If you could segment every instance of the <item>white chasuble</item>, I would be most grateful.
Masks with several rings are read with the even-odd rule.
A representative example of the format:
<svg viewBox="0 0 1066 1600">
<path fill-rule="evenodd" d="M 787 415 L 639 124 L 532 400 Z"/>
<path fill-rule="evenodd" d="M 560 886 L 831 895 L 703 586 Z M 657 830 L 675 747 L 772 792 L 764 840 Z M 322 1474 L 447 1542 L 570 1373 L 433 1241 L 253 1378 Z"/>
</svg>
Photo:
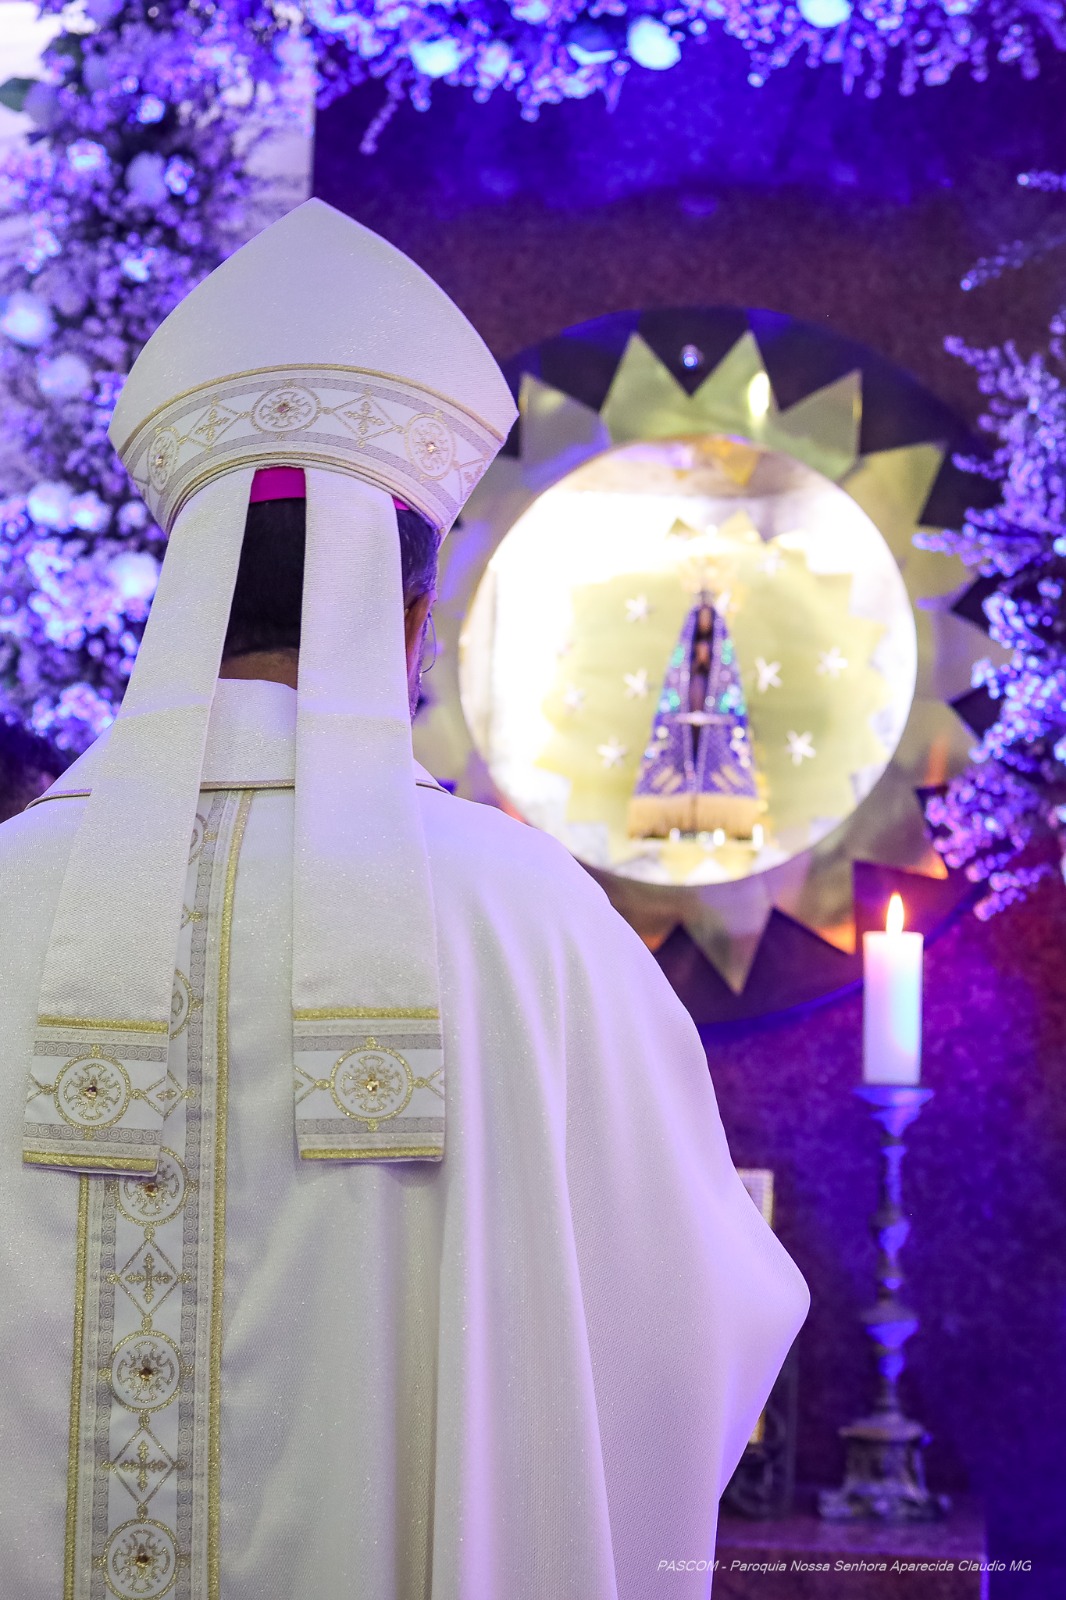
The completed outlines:
<svg viewBox="0 0 1066 1600">
<path fill-rule="evenodd" d="M 707 1600 L 719 1499 L 809 1304 L 804 1281 L 745 1193 L 730 1160 L 700 1040 L 653 958 L 583 870 L 554 841 L 498 812 L 449 796 L 416 768 L 416 799 L 432 874 L 449 1131 L 441 1162 L 301 1161 L 294 1132 L 291 979 L 296 694 L 279 684 L 223 681 L 214 700 L 176 964 L 161 1162 L 154 1178 L 76 1174 L 22 1165 L 24 1082 L 49 934 L 97 746 L 0 837 L 0 1590 L 14 1600 L 660 1600 Z M 77 1081 L 90 1114 L 109 1086 L 90 1058 Z M 400 1033 L 376 1046 L 404 1056 Z M 366 1040 L 338 1039 L 337 1060 Z"/>
</svg>

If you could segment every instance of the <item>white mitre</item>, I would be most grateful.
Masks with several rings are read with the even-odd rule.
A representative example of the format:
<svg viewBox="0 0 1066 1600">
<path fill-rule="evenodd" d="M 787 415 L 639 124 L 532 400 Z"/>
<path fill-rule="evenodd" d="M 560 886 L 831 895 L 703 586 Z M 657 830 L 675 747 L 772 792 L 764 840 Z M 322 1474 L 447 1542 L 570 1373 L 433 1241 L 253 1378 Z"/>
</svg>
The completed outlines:
<svg viewBox="0 0 1066 1600">
<path fill-rule="evenodd" d="M 305 469 L 307 535 L 297 713 L 292 994 L 297 1146 L 307 1159 L 440 1159 L 444 1137 L 444 1083 L 431 884 L 416 804 L 403 627 L 403 597 L 394 494 L 446 532 L 515 421 L 513 397 L 488 349 L 448 297 L 402 253 L 331 207 L 312 199 L 266 230 L 221 265 L 172 312 L 139 354 L 116 407 L 109 435 L 170 543 L 141 649 L 73 845 L 54 922 L 42 985 L 26 1116 L 24 1161 L 92 1173 L 156 1171 L 164 1112 L 178 1086 L 167 1079 L 176 949 L 210 713 L 225 637 L 254 470 L 277 463 Z M 371 1083 L 344 1066 L 370 1039 L 382 1063 Z"/>
</svg>

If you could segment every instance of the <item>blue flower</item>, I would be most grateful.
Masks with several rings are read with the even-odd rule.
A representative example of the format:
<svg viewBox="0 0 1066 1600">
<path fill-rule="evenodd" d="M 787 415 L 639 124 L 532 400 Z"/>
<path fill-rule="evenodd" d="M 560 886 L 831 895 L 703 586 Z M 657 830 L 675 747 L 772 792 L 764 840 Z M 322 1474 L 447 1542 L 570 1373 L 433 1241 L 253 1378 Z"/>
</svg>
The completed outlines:
<svg viewBox="0 0 1066 1600">
<path fill-rule="evenodd" d="M 136 114 L 137 120 L 143 124 L 155 124 L 161 121 L 166 114 L 167 106 L 163 101 L 153 94 L 143 96 L 138 106 Z"/>
<path fill-rule="evenodd" d="M 109 158 L 106 150 L 101 144 L 89 139 L 79 139 L 68 146 L 66 152 L 68 162 L 72 169 L 81 174 L 91 174 L 105 171 L 109 165 Z"/>
</svg>

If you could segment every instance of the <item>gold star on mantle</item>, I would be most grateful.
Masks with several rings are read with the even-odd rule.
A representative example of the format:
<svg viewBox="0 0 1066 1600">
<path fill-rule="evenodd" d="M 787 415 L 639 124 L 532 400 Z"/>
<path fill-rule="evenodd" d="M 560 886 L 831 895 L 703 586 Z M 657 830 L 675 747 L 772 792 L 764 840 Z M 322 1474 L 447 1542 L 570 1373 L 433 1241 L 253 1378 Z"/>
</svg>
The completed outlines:
<svg viewBox="0 0 1066 1600">
<path fill-rule="evenodd" d="M 817 753 L 814 747 L 812 735 L 809 731 L 801 734 L 790 730 L 786 735 L 786 740 L 788 752 L 793 765 L 798 766 L 806 759 L 814 759 Z"/>
<path fill-rule="evenodd" d="M 849 664 L 838 648 L 834 646 L 828 651 L 820 654 L 816 672 L 822 676 L 828 675 L 835 679 L 843 672 L 847 670 Z"/>
<path fill-rule="evenodd" d="M 768 662 L 761 656 L 755 659 L 755 665 L 757 676 L 757 691 L 761 694 L 772 688 L 781 688 L 780 674 L 781 666 L 780 661 Z"/>
<path fill-rule="evenodd" d="M 612 737 L 607 742 L 597 746 L 597 752 L 605 769 L 613 768 L 621 765 L 628 753 L 628 748 Z"/>
</svg>

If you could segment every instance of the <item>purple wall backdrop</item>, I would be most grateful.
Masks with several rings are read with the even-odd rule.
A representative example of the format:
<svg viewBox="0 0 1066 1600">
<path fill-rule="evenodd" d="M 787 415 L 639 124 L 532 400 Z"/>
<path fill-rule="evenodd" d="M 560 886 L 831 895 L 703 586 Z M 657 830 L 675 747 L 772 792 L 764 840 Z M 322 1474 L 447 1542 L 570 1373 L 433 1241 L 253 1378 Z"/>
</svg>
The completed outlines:
<svg viewBox="0 0 1066 1600">
<path fill-rule="evenodd" d="M 895 359 L 972 421 L 980 407 L 970 373 L 941 349 L 948 331 L 982 344 L 1013 336 L 1023 348 L 1037 345 L 1063 292 L 1063 254 L 965 296 L 957 281 L 973 261 L 1052 218 L 1055 202 L 1020 191 L 1013 178 L 1022 167 L 1066 167 L 1066 66 L 1055 61 L 1034 85 L 1000 69 L 984 87 L 961 81 L 907 100 L 844 98 L 832 76 L 794 67 L 757 94 L 746 91 L 740 52 L 703 50 L 663 77 L 634 72 L 613 115 L 595 101 L 549 109 L 531 126 L 503 99 L 483 107 L 444 89 L 424 117 L 402 108 L 371 159 L 357 149 L 382 93 L 368 85 L 319 117 L 314 191 L 396 242 L 439 279 L 503 359 L 579 320 L 636 307 L 699 304 L 758 305 L 830 327 Z M 904 1258 L 923 1329 L 913 1342 L 906 1396 L 935 1436 L 928 1467 L 935 1488 L 975 1491 L 988 1510 L 992 1555 L 1033 1560 L 1032 1574 L 992 1577 L 993 1600 L 1060 1600 L 1066 1593 L 1066 1384 L 1066 893 L 1055 883 L 1029 905 L 985 926 L 965 917 L 930 949 L 927 970 L 925 1079 L 937 1095 L 911 1133 L 905 1180 L 916 1229 Z M 800 1477 L 837 1482 L 842 1464 L 835 1428 L 861 1411 L 870 1373 L 855 1315 L 872 1290 L 873 1248 L 867 1233 L 877 1171 L 875 1131 L 849 1092 L 860 1075 L 860 998 L 850 995 L 802 1017 L 720 1033 L 707 1043 L 712 1072 L 737 1163 L 773 1166 L 779 1178 L 779 1231 L 812 1284 L 813 1311 L 801 1338 Z"/>
</svg>

